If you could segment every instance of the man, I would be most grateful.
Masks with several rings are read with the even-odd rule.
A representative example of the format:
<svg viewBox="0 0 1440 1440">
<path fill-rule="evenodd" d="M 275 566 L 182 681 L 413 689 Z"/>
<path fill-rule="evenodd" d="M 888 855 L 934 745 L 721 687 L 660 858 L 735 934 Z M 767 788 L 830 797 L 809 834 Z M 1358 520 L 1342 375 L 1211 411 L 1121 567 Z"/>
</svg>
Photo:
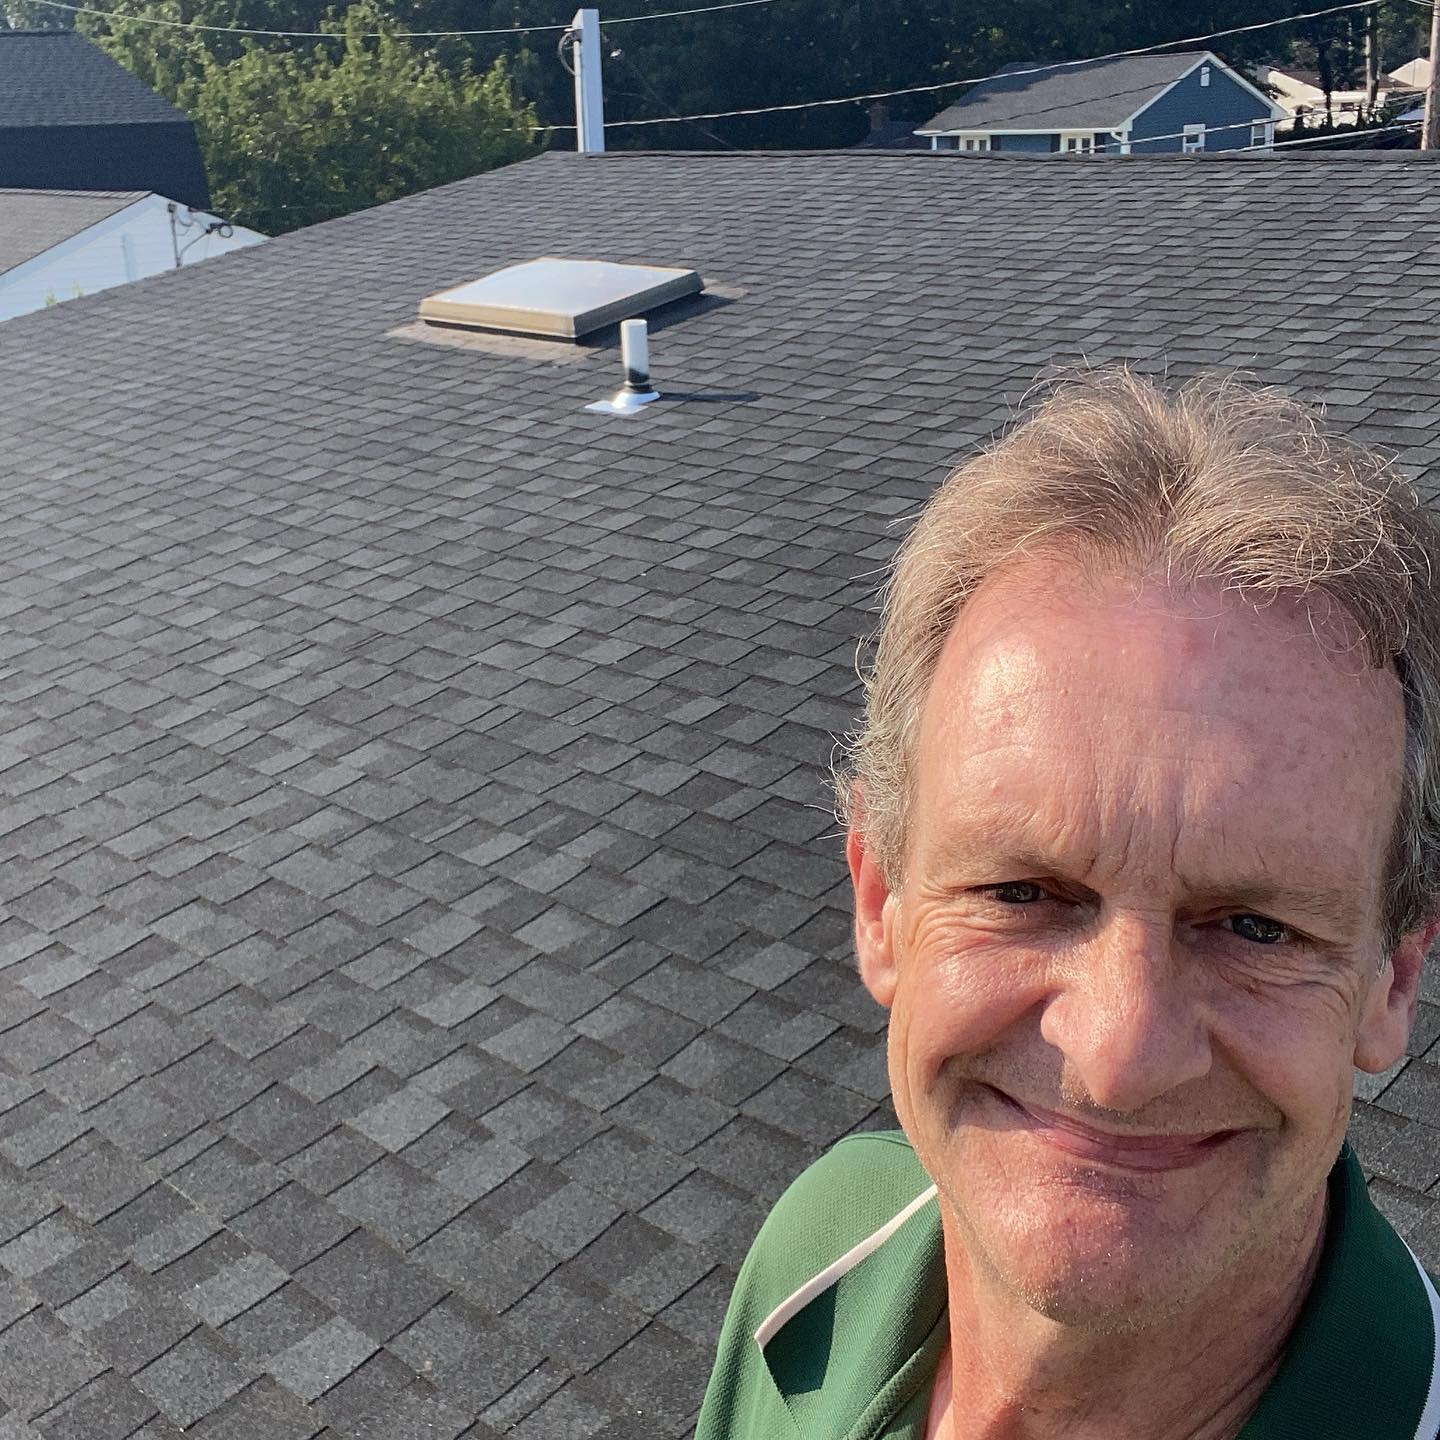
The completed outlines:
<svg viewBox="0 0 1440 1440">
<path fill-rule="evenodd" d="M 1412 492 L 1376 458 L 1326 438 L 1310 414 L 1273 393 L 1205 380 L 1174 394 L 1114 371 L 1064 385 L 1023 426 L 961 469 L 930 501 L 896 561 L 845 796 L 861 980 L 890 1014 L 889 1075 L 903 1133 L 851 1137 L 806 1172 L 777 1204 L 740 1273 L 701 1416 L 698 1440 L 871 1437 L 1019 1440 L 1434 1439 L 1440 1432 L 1436 1291 L 1374 1205 L 1345 1139 L 1354 1067 L 1379 1073 L 1402 1056 L 1435 923 L 1440 823 L 1440 624 L 1430 580 L 1437 530 Z"/>
</svg>

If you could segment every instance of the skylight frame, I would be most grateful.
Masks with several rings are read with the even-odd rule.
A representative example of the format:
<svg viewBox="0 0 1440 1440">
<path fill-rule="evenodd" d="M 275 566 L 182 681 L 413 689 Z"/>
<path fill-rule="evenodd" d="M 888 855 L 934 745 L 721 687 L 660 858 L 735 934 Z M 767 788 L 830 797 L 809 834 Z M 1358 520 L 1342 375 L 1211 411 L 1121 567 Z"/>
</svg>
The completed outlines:
<svg viewBox="0 0 1440 1440">
<path fill-rule="evenodd" d="M 589 334 L 703 290 L 703 279 L 692 269 L 547 256 L 514 265 L 425 297 L 419 307 L 420 318 L 430 324 L 575 342 Z"/>
</svg>

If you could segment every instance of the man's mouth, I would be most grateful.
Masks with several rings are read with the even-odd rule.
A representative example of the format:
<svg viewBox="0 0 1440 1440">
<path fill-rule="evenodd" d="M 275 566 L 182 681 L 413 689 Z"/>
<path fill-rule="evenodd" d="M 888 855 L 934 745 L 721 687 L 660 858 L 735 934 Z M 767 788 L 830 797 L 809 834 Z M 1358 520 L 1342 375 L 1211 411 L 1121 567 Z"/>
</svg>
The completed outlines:
<svg viewBox="0 0 1440 1440">
<path fill-rule="evenodd" d="M 1053 1148 L 1081 1160 L 1133 1171 L 1154 1172 L 1183 1169 L 1200 1163 L 1239 1131 L 1230 1129 L 1193 1133 L 1161 1132 L 1129 1132 L 1101 1129 L 1069 1116 L 1020 1101 L 993 1086 L 984 1087 L 1008 1107 L 1023 1129 Z"/>
</svg>

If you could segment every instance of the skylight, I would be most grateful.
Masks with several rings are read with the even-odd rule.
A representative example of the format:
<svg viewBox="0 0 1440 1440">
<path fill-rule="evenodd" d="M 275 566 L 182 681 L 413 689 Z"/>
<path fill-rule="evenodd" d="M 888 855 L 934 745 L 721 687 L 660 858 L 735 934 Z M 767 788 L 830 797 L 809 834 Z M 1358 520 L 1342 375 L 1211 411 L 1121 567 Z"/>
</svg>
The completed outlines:
<svg viewBox="0 0 1440 1440">
<path fill-rule="evenodd" d="M 422 319 L 433 323 L 573 340 L 593 331 L 703 290 L 702 278 L 693 270 L 572 259 L 544 258 L 518 264 L 423 299 L 418 310 Z"/>
</svg>

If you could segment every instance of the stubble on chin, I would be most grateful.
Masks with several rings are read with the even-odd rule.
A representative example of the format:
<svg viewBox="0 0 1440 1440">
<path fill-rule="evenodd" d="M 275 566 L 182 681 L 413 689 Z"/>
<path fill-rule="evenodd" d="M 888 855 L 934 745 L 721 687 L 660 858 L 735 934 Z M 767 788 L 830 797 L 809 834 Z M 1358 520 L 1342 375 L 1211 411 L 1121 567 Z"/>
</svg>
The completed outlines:
<svg viewBox="0 0 1440 1440">
<path fill-rule="evenodd" d="M 1323 1214 L 1324 1194 L 1297 1208 L 1275 1193 L 1262 1143 L 1210 1175 L 1188 1172 L 1132 1175 L 1047 1155 L 1029 1137 L 978 1135 L 961 1129 L 920 1157 L 937 1183 L 951 1273 L 971 1274 L 976 1285 L 997 1299 L 1007 1295 L 1054 1323 L 1102 1336 L 1121 1336 L 1158 1326 L 1232 1293 L 1243 1295 L 1257 1277 L 1288 1255 L 1290 1269 L 1304 1264 Z"/>
</svg>

